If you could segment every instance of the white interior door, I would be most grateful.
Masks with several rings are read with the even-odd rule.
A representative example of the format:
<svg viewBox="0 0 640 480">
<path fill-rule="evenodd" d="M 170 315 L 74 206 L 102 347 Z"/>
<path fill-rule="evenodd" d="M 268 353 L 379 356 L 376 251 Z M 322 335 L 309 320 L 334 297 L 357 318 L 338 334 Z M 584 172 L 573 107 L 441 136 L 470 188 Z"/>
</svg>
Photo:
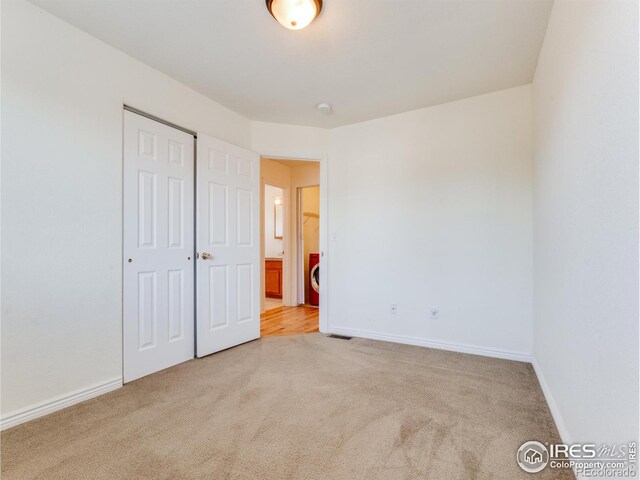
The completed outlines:
<svg viewBox="0 0 640 480">
<path fill-rule="evenodd" d="M 197 356 L 201 357 L 260 337 L 260 239 L 259 234 L 260 210 L 259 156 L 252 152 L 198 133 L 197 145 L 196 216 L 196 246 L 198 257 L 196 264 L 197 292 L 196 296 Z"/>
<path fill-rule="evenodd" d="M 124 111 L 124 279 L 124 329 L 124 382 L 130 381 L 190 359 L 194 356 L 194 136 L 131 112 Z"/>
</svg>

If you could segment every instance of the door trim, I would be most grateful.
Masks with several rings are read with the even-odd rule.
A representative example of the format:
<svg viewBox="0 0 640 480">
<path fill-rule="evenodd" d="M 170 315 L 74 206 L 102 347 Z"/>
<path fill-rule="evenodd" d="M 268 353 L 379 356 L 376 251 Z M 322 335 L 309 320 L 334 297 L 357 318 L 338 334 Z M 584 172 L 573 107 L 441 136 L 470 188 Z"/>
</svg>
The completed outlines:
<svg viewBox="0 0 640 480">
<path fill-rule="evenodd" d="M 305 304 L 305 288 L 304 267 L 304 246 L 303 223 L 303 210 L 302 212 L 303 205 L 302 203 L 303 187 L 298 187 L 296 190 L 296 206 L 297 210 L 296 219 L 297 251 L 296 253 L 297 263 L 297 304 Z"/>
</svg>

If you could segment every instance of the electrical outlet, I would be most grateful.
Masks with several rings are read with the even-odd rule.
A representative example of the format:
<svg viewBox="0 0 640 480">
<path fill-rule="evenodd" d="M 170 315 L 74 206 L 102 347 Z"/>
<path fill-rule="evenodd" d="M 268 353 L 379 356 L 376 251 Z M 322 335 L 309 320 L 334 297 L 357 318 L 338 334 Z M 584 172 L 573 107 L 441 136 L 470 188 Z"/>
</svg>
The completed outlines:
<svg viewBox="0 0 640 480">
<path fill-rule="evenodd" d="M 391 304 L 390 311 L 390 313 L 394 315 L 397 314 L 397 304 Z"/>
<path fill-rule="evenodd" d="M 431 306 L 429 311 L 430 315 L 430 319 L 439 319 L 439 311 L 438 306 Z"/>
</svg>

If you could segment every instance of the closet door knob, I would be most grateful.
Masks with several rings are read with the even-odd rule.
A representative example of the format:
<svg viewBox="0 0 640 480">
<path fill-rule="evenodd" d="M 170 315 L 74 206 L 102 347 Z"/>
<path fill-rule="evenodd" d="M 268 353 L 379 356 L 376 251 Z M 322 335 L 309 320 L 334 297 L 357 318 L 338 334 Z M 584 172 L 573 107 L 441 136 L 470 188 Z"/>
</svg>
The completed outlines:
<svg viewBox="0 0 640 480">
<path fill-rule="evenodd" d="M 209 260 L 213 258 L 213 257 L 210 253 L 206 252 L 203 252 L 201 256 L 202 259 L 205 260 Z"/>
</svg>

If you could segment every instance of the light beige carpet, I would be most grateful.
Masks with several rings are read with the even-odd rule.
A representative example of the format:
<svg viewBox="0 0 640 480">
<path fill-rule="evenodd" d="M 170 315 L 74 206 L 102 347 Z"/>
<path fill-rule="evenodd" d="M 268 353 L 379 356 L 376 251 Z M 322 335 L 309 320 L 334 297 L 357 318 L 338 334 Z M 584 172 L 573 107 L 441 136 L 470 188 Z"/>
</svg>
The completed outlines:
<svg viewBox="0 0 640 480">
<path fill-rule="evenodd" d="M 570 472 L 548 470 L 533 476 L 520 471 L 515 459 L 517 449 L 525 440 L 560 441 L 534 373 L 529 364 L 359 339 L 345 341 L 311 333 L 303 336 L 273 337 L 249 343 L 200 360 L 195 360 L 133 382 L 119 390 L 2 433 L 2 479 L 212 479 L 293 479 L 344 480 L 573 478 Z"/>
</svg>

